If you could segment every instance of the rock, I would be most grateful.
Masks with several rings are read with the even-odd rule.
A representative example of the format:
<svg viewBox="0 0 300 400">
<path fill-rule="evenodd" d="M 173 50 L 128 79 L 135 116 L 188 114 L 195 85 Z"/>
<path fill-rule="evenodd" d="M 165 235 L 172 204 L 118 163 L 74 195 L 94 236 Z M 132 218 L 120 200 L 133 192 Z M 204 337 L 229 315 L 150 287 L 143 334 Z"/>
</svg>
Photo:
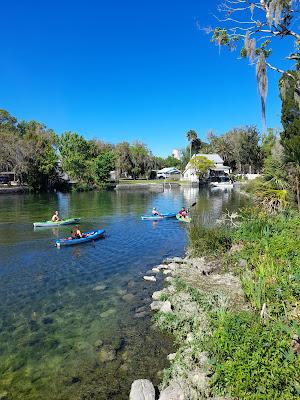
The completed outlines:
<svg viewBox="0 0 300 400">
<path fill-rule="evenodd" d="M 247 261 L 241 258 L 239 260 L 239 266 L 243 268 L 247 267 Z"/>
<path fill-rule="evenodd" d="M 143 276 L 143 279 L 147 281 L 156 282 L 156 278 L 153 276 Z"/>
<path fill-rule="evenodd" d="M 165 279 L 166 282 L 171 282 L 175 279 L 173 277 L 169 276 L 168 275 Z"/>
<path fill-rule="evenodd" d="M 160 300 L 161 296 L 164 292 L 165 291 L 155 291 L 152 295 L 152 299 L 155 300 Z"/>
<path fill-rule="evenodd" d="M 120 370 L 123 372 L 127 372 L 129 368 L 129 365 L 126 363 L 125 363 L 120 366 Z"/>
<path fill-rule="evenodd" d="M 170 301 L 164 301 L 160 309 L 160 312 L 166 312 L 164 313 L 171 312 L 172 312 L 172 307 Z"/>
<path fill-rule="evenodd" d="M 160 271 L 160 269 L 156 267 L 152 268 L 152 271 L 156 273 L 159 273 Z"/>
<path fill-rule="evenodd" d="M 106 289 L 108 287 L 106 286 L 107 285 L 102 284 L 95 286 L 93 289 L 93 291 L 101 291 Z"/>
<path fill-rule="evenodd" d="M 135 310 L 135 313 L 140 313 L 146 311 L 147 311 L 147 307 L 146 306 L 142 306 L 138 308 Z"/>
<path fill-rule="evenodd" d="M 104 345 L 98 354 L 98 360 L 102 363 L 113 361 L 116 357 L 116 351 L 113 347 L 109 345 Z"/>
<path fill-rule="evenodd" d="M 180 257 L 175 257 L 171 258 L 168 258 L 164 260 L 165 265 L 166 264 L 173 263 L 177 263 L 181 264 L 185 262 L 185 259 L 184 259 Z"/>
<path fill-rule="evenodd" d="M 163 273 L 165 275 L 171 274 L 173 272 L 170 270 L 164 270 Z"/>
<path fill-rule="evenodd" d="M 109 309 L 101 313 L 100 316 L 102 318 L 106 318 L 110 316 L 115 313 L 116 313 L 116 309 L 110 308 L 112 309 Z"/>
<path fill-rule="evenodd" d="M 167 358 L 169 361 L 173 361 L 175 359 L 176 355 L 176 353 L 172 353 L 168 355 Z"/>
<path fill-rule="evenodd" d="M 120 289 L 118 291 L 117 289 L 117 293 L 119 296 L 123 296 L 128 292 L 126 290 Z"/>
<path fill-rule="evenodd" d="M 197 359 L 198 357 L 198 365 L 202 368 L 206 368 L 208 363 L 208 357 L 206 352 L 202 352 L 198 355 Z"/>
<path fill-rule="evenodd" d="M 168 299 L 167 301 L 153 301 L 150 305 L 151 310 L 154 311 L 168 312 L 172 312 L 172 306 Z"/>
<path fill-rule="evenodd" d="M 98 351 L 102 346 L 103 344 L 103 342 L 101 339 L 97 339 L 99 340 L 95 341 L 94 345 Z"/>
<path fill-rule="evenodd" d="M 170 301 L 155 301 L 151 303 L 150 307 L 152 311 L 158 311 L 167 313 L 168 312 L 172 312 L 172 309 Z"/>
<path fill-rule="evenodd" d="M 184 400 L 184 395 L 183 391 L 178 383 L 174 382 L 172 382 L 167 388 L 163 390 L 160 394 L 159 400 Z"/>
<path fill-rule="evenodd" d="M 155 390 L 153 384 L 148 380 L 144 379 L 140 379 L 135 381 L 134 381 L 131 386 L 130 397 L 129 395 L 129 400 L 155 400 Z"/>
<path fill-rule="evenodd" d="M 206 374 L 205 373 L 197 372 L 192 372 L 189 376 L 189 380 L 193 383 L 201 393 L 205 394 L 208 392 L 209 386 L 209 380 Z"/>
<path fill-rule="evenodd" d="M 136 313 L 134 316 L 134 318 L 142 318 L 146 317 L 148 313 L 146 311 L 142 311 L 144 312 Z"/>
<path fill-rule="evenodd" d="M 168 263 L 168 269 L 173 271 L 177 269 L 178 268 L 178 264 L 174 263 L 170 263 L 169 265 Z"/>
<path fill-rule="evenodd" d="M 128 293 L 122 296 L 122 300 L 123 300 L 128 303 L 130 303 L 134 301 L 135 300 L 135 296 L 131 293 Z"/>
<path fill-rule="evenodd" d="M 168 269 L 168 265 L 164 264 L 161 264 L 156 267 L 161 270 L 164 269 Z"/>
<path fill-rule="evenodd" d="M 128 361 L 128 360 L 130 357 L 130 352 L 126 349 L 122 354 L 121 356 L 124 361 Z"/>
<path fill-rule="evenodd" d="M 193 333 L 189 332 L 187 335 L 186 340 L 186 342 L 192 342 L 194 340 L 194 336 Z"/>
<path fill-rule="evenodd" d="M 160 301 L 155 301 L 150 304 L 150 309 L 153 311 L 159 311 L 162 304 L 162 302 Z"/>
</svg>

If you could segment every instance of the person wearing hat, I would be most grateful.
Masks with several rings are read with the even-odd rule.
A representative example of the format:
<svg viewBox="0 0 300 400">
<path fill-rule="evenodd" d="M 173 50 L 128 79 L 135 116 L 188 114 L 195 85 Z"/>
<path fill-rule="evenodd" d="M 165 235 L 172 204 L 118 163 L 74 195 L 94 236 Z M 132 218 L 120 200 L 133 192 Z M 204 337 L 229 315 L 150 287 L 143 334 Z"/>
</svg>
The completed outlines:
<svg viewBox="0 0 300 400">
<path fill-rule="evenodd" d="M 160 214 L 154 206 L 152 210 L 152 215 L 155 216 L 161 215 Z"/>
</svg>

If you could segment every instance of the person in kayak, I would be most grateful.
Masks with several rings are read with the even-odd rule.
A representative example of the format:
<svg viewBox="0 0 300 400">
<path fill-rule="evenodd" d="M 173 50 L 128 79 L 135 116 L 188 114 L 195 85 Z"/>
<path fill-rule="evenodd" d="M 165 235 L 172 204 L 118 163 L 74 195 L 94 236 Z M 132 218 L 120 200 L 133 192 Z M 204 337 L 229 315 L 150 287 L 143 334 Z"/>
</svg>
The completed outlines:
<svg viewBox="0 0 300 400">
<path fill-rule="evenodd" d="M 182 218 L 186 218 L 188 217 L 187 210 L 186 211 L 185 207 L 182 207 L 180 211 L 179 210 L 178 215 Z"/>
<path fill-rule="evenodd" d="M 72 239 L 77 239 L 85 237 L 86 236 L 82 234 L 80 230 L 80 226 L 78 225 L 74 226 L 71 232 L 71 235 Z"/>
<path fill-rule="evenodd" d="M 152 215 L 155 216 L 159 216 L 160 214 L 154 206 L 152 210 Z"/>
<path fill-rule="evenodd" d="M 57 211 L 55 211 L 54 215 L 53 215 L 51 220 L 53 221 L 51 222 L 57 222 L 61 221 L 61 219 L 59 215 L 59 212 Z"/>
</svg>

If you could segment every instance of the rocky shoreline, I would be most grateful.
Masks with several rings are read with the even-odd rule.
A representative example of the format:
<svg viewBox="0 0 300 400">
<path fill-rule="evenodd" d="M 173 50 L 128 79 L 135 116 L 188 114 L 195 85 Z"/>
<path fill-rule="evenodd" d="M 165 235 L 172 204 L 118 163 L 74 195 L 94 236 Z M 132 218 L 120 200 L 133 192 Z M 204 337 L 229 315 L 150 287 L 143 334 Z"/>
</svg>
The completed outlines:
<svg viewBox="0 0 300 400">
<path fill-rule="evenodd" d="M 152 294 L 153 303 L 149 306 L 154 313 L 155 324 L 161 329 L 174 335 L 177 352 L 169 355 L 170 367 L 164 371 L 164 376 L 158 392 L 150 381 L 142 379 L 133 382 L 129 398 L 131 400 L 185 400 L 189 399 L 198 400 L 206 399 L 215 400 L 229 400 L 229 397 L 215 397 L 211 392 L 209 382 L 212 375 L 212 371 L 207 353 L 201 348 L 201 344 L 208 340 L 212 334 L 208 313 L 218 310 L 247 310 L 248 308 L 239 278 L 229 272 L 222 271 L 221 262 L 202 257 L 196 258 L 188 254 L 185 258 L 176 257 L 165 260 L 163 264 L 153 267 L 151 275 L 143 276 L 146 281 L 156 281 L 155 274 L 164 274 L 165 288 Z"/>
</svg>

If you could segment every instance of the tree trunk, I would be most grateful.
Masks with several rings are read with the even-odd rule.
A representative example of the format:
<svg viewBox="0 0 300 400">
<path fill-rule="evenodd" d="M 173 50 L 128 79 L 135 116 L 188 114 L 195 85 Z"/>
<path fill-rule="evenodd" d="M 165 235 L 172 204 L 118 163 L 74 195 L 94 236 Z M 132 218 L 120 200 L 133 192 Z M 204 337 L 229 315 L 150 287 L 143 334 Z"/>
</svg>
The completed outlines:
<svg viewBox="0 0 300 400">
<path fill-rule="evenodd" d="M 192 157 L 192 142 L 190 142 L 190 160 Z"/>
</svg>

